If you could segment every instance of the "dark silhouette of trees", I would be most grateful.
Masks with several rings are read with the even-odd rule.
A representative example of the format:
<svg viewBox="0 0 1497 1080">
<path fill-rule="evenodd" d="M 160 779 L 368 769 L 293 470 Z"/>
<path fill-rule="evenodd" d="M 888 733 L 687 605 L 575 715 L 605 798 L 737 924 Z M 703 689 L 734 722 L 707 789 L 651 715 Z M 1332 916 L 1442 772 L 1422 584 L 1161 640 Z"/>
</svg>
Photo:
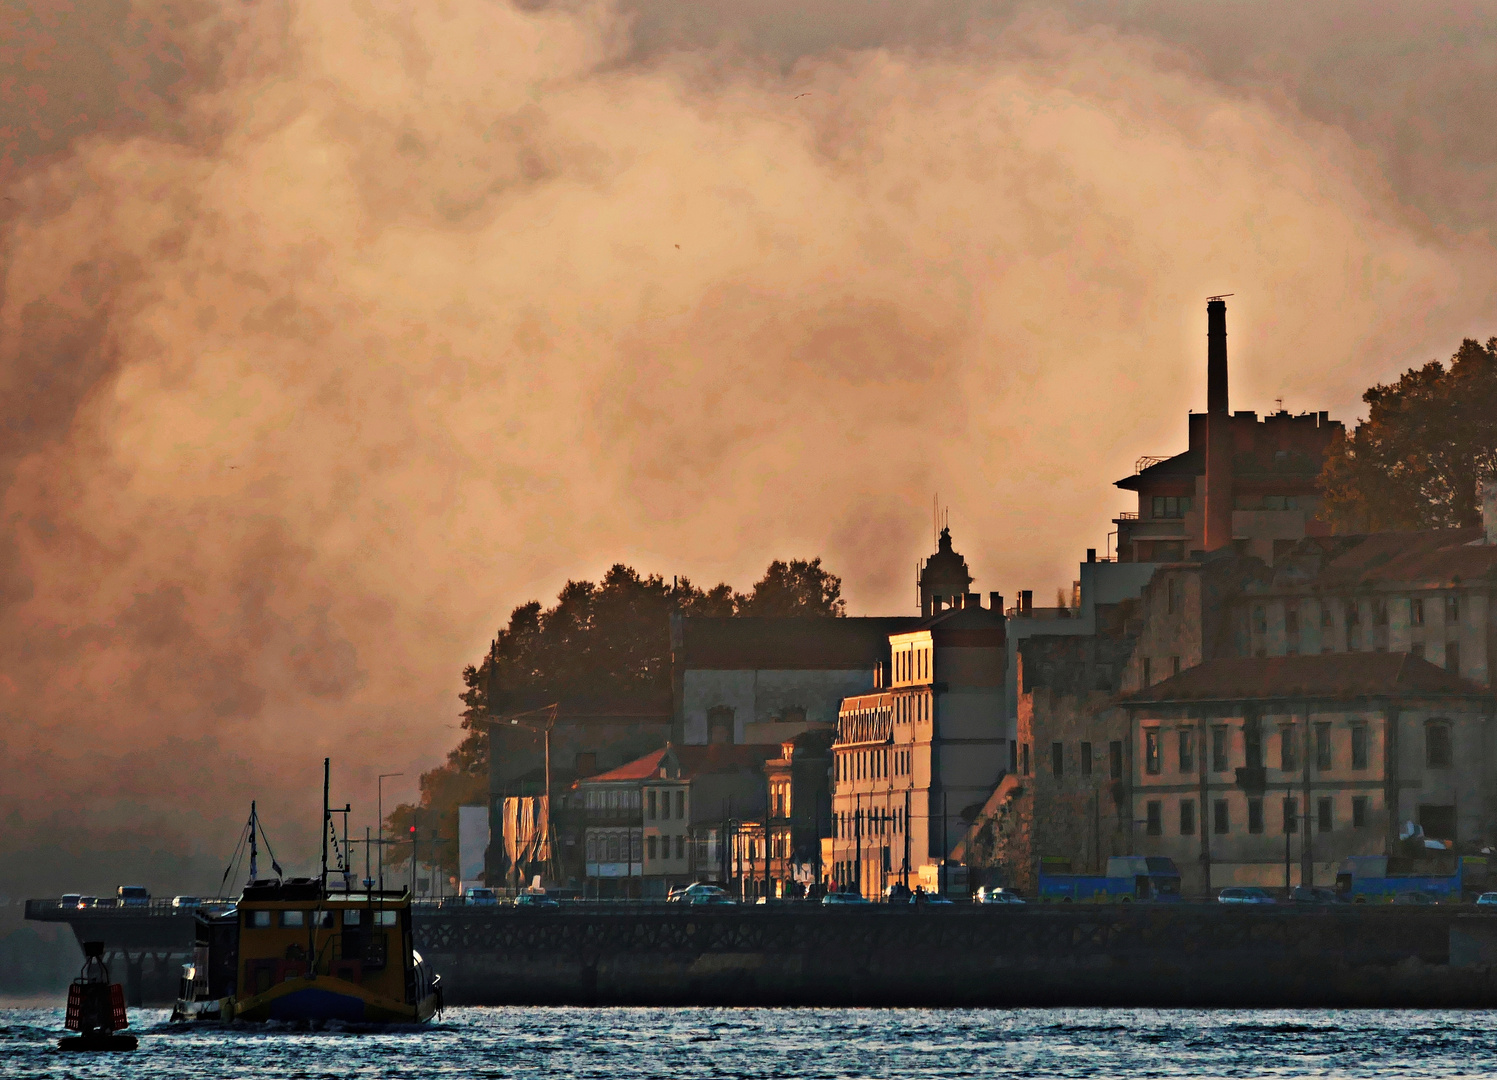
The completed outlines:
<svg viewBox="0 0 1497 1080">
<path fill-rule="evenodd" d="M 1320 479 L 1326 514 L 1339 531 L 1401 530 L 1450 528 L 1480 524 L 1479 483 L 1497 474 L 1497 337 L 1484 344 L 1466 338 L 1447 366 L 1435 361 L 1408 371 L 1394 384 L 1372 386 L 1362 397 L 1370 407 L 1368 417 L 1329 451 Z"/>
<path fill-rule="evenodd" d="M 488 803 L 486 720 L 490 713 L 489 691 L 495 689 L 494 711 L 503 712 L 508 702 L 569 697 L 626 697 L 637 693 L 668 692 L 671 678 L 670 615 L 677 611 L 689 616 L 779 616 L 844 617 L 840 578 L 826 571 L 818 559 L 773 561 L 747 594 L 737 593 L 725 582 L 703 591 L 685 577 L 643 576 L 633 568 L 615 563 L 599 582 L 567 581 L 550 609 L 533 600 L 514 609 L 506 626 L 499 631 L 490 654 L 464 668 L 461 723 L 465 733 L 444 764 L 421 775 L 420 809 L 402 803 L 387 816 L 388 835 L 406 840 L 414 817 L 423 853 L 437 851 L 447 872 L 457 871 L 457 806 Z"/>
</svg>

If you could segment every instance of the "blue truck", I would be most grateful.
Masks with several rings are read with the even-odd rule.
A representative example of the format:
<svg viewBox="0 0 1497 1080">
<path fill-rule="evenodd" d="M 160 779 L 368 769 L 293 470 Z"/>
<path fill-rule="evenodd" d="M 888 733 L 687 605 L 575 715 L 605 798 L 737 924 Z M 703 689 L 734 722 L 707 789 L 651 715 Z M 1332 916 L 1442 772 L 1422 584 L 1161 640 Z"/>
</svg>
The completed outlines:
<svg viewBox="0 0 1497 1080">
<path fill-rule="evenodd" d="M 1092 903 L 1173 902 L 1181 900 L 1180 872 L 1171 858 L 1157 856 L 1115 856 L 1108 858 L 1106 875 L 1072 874 L 1069 860 L 1044 856 L 1040 859 L 1038 896 L 1042 903 L 1087 902 Z"/>
<path fill-rule="evenodd" d="M 1397 856 L 1370 855 L 1347 857 L 1339 866 L 1335 891 L 1343 901 L 1355 903 L 1389 903 L 1401 894 L 1417 894 L 1446 903 L 1463 901 L 1469 892 L 1480 892 L 1488 883 L 1487 858 L 1451 855 L 1427 859 L 1414 859 Z"/>
</svg>

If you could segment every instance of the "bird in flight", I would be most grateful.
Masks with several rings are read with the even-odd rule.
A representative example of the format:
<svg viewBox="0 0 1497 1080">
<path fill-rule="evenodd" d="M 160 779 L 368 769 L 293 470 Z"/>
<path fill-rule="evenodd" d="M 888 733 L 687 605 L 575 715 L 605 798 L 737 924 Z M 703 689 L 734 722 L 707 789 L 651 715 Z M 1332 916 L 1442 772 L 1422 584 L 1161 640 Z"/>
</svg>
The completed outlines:
<svg viewBox="0 0 1497 1080">
<path fill-rule="evenodd" d="M 794 99 L 798 99 L 809 95 L 812 92 L 803 92 L 803 93 L 796 95 Z"/>
</svg>

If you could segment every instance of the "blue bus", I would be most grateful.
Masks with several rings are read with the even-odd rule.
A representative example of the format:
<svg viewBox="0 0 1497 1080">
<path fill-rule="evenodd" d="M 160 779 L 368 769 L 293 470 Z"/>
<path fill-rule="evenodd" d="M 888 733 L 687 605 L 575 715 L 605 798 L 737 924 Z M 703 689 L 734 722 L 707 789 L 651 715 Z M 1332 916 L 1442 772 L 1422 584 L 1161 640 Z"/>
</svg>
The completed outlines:
<svg viewBox="0 0 1497 1080">
<path fill-rule="evenodd" d="M 1447 855 L 1418 860 L 1397 856 L 1368 855 L 1348 857 L 1341 862 L 1336 879 L 1336 892 L 1342 900 L 1354 903 L 1388 903 L 1401 893 L 1424 893 L 1442 902 L 1462 902 L 1469 888 L 1479 891 L 1487 882 L 1487 859 L 1480 857 Z"/>
<path fill-rule="evenodd" d="M 1108 858 L 1106 875 L 1071 874 L 1069 860 L 1047 857 L 1040 859 L 1038 899 L 1046 903 L 1086 902 L 1091 903 L 1174 902 L 1181 900 L 1180 872 L 1171 858 L 1157 856 L 1115 856 Z"/>
</svg>

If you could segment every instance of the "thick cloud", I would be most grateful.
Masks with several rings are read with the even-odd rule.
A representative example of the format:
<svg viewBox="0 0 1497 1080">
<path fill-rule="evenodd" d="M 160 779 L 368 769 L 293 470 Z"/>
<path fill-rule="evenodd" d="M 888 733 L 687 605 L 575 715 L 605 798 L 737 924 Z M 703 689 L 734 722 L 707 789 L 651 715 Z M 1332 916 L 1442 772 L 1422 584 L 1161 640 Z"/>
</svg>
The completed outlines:
<svg viewBox="0 0 1497 1080">
<path fill-rule="evenodd" d="M 936 489 L 983 589 L 1049 588 L 1069 580 L 1083 546 L 1100 547 L 1134 457 L 1177 449 L 1202 382 L 1205 296 L 1229 291 L 1236 407 L 1350 410 L 1368 381 L 1490 328 L 1493 264 L 1485 231 L 1491 155 L 1459 134 L 1375 116 L 1377 95 L 1337 101 L 1315 65 L 1331 46 L 1258 36 L 1257 63 L 1223 56 L 1231 27 L 1078 8 L 1066 15 L 953 8 L 934 29 L 907 5 L 739 9 L 514 5 L 490 1 L 233 3 L 110 8 L 106 45 L 36 50 L 108 84 L 70 127 L 11 109 L 29 135 L 10 144 L 0 332 L 1 740 L 9 847 L 155 845 L 171 855 L 221 847 L 256 794 L 279 821 L 315 826 L 317 758 L 334 756 L 342 791 L 371 818 L 375 772 L 418 772 L 454 742 L 458 676 L 513 605 L 617 561 L 746 585 L 771 557 L 823 554 L 859 612 L 907 610 Z M 1352 40 L 1373 57 L 1399 28 L 1390 17 Z M 1453 126 L 1486 91 L 1454 87 Z"/>
</svg>

